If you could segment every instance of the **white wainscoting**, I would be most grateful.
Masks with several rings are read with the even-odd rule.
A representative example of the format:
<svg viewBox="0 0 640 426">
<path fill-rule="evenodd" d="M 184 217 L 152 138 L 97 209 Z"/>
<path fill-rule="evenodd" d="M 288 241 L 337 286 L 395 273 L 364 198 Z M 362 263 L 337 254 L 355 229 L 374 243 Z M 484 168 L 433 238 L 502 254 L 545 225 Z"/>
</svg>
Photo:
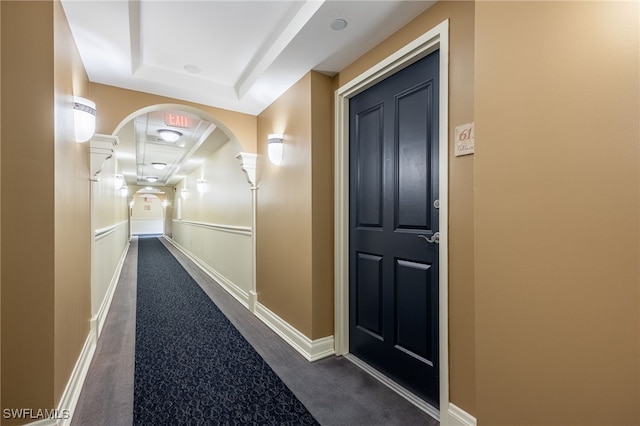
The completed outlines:
<svg viewBox="0 0 640 426">
<path fill-rule="evenodd" d="M 330 336 L 314 340 L 310 339 L 263 305 L 249 299 L 255 296 L 251 289 L 253 273 L 252 256 L 252 237 L 251 228 L 247 227 L 220 225 L 180 220 L 173 220 L 173 239 L 167 239 L 193 261 L 241 303 L 246 307 L 255 306 L 255 315 L 309 361 L 315 361 L 334 354 L 334 337 Z"/>
<path fill-rule="evenodd" d="M 92 257 L 92 279 L 91 288 L 92 310 L 91 327 L 96 341 L 101 332 L 121 271 L 129 246 L 128 223 L 126 220 L 108 227 L 95 230 Z"/>
<path fill-rule="evenodd" d="M 160 235 L 164 233 L 164 219 L 139 219 L 131 218 L 131 231 L 132 235 L 147 235 L 160 234 Z"/>
<path fill-rule="evenodd" d="M 170 241 L 194 261 L 202 269 L 213 278 L 242 304 L 248 308 L 250 295 L 252 291 L 253 279 L 252 230 L 247 226 L 223 225 L 181 220 L 173 220 L 173 237 Z"/>
</svg>

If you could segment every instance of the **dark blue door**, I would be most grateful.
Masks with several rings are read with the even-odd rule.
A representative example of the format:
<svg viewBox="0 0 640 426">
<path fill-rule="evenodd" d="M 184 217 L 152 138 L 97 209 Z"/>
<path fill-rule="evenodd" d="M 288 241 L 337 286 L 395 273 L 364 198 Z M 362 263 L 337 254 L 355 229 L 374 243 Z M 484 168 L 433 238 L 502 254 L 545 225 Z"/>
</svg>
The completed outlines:
<svg viewBox="0 0 640 426">
<path fill-rule="evenodd" d="M 349 342 L 350 352 L 435 406 L 439 406 L 438 269 L 438 195 L 439 174 L 438 145 L 439 52 L 435 52 L 350 99 L 350 280 L 349 307 L 350 317 Z"/>
</svg>

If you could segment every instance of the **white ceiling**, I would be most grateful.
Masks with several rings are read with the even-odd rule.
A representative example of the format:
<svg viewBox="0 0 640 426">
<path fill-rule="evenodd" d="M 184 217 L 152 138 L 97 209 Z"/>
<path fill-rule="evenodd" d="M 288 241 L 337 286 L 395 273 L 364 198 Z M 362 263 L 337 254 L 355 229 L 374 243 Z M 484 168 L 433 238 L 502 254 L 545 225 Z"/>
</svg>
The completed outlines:
<svg viewBox="0 0 640 426">
<path fill-rule="evenodd" d="M 342 0 L 173 1 L 169 0 L 137 1 L 109 0 L 61 0 L 64 10 L 90 81 L 256 115 L 262 111 L 311 69 L 332 75 L 338 72 L 432 5 L 433 1 L 376 0 L 372 1 Z M 148 160 L 151 146 L 157 154 L 156 144 L 138 140 L 124 144 L 122 133 L 120 151 L 129 145 L 128 155 L 144 156 L 135 160 L 138 165 Z M 132 127 L 150 127 L 163 121 L 144 115 Z M 341 18 L 348 23 L 341 32 L 331 29 L 331 21 Z M 174 163 L 187 164 L 184 150 L 173 158 Z M 145 167 L 132 171 L 129 164 L 127 174 L 135 173 L 139 182 Z M 198 142 L 184 135 L 185 144 Z M 130 150 L 141 143 L 148 148 Z M 140 122 L 149 118 L 156 121 L 150 124 Z M 143 134 L 131 130 L 131 137 Z M 163 183 L 170 184 L 171 180 L 168 175 Z"/>
</svg>

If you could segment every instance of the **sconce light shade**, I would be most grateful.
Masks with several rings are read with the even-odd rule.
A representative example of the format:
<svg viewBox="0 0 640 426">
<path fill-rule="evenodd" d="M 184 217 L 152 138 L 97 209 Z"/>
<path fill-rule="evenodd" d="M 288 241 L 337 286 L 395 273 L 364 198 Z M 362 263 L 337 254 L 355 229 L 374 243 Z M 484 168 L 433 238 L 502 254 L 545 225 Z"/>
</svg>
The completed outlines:
<svg viewBox="0 0 640 426">
<path fill-rule="evenodd" d="M 115 175 L 115 188 L 116 190 L 120 190 L 124 185 L 124 177 L 121 175 Z"/>
<path fill-rule="evenodd" d="M 120 188 L 119 191 L 120 196 L 125 197 L 129 196 L 128 195 L 128 187 L 125 185 Z"/>
<path fill-rule="evenodd" d="M 202 193 L 206 192 L 207 186 L 206 180 L 204 179 L 198 179 L 197 182 L 196 186 L 198 191 L 201 193 Z"/>
<path fill-rule="evenodd" d="M 279 165 L 282 163 L 283 153 L 283 134 L 269 134 L 268 139 L 268 155 L 271 162 L 275 165 Z"/>
<path fill-rule="evenodd" d="M 161 129 L 157 131 L 162 139 L 167 142 L 171 142 L 172 143 L 177 141 L 182 135 L 182 133 L 178 131 L 170 129 Z"/>
<path fill-rule="evenodd" d="M 84 98 L 74 96 L 73 101 L 74 123 L 74 137 L 76 142 L 86 142 L 94 135 L 96 122 L 96 106 L 94 102 Z"/>
<path fill-rule="evenodd" d="M 166 200 L 163 200 L 162 203 L 163 207 L 168 207 L 170 205 L 170 201 Z"/>
<path fill-rule="evenodd" d="M 181 191 L 181 198 L 186 200 L 189 196 L 189 192 L 187 188 L 182 188 Z"/>
</svg>

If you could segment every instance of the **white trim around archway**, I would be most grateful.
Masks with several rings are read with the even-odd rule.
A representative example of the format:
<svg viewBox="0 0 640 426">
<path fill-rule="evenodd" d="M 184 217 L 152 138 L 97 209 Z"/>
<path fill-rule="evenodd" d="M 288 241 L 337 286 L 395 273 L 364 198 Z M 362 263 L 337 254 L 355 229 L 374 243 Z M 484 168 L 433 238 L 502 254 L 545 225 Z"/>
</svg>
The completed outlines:
<svg viewBox="0 0 640 426">
<path fill-rule="evenodd" d="M 337 89 L 335 97 L 335 137 L 334 212 L 335 228 L 334 241 L 335 319 L 335 355 L 349 355 L 349 155 L 349 99 L 403 68 L 439 49 L 440 65 L 439 136 L 440 197 L 439 294 L 439 346 L 440 368 L 440 409 L 431 406 L 382 376 L 378 378 L 419 407 L 440 421 L 444 425 L 448 423 L 448 416 L 439 414 L 449 412 L 448 316 L 448 126 L 449 24 L 447 19 L 441 23 L 344 85 Z"/>
</svg>

